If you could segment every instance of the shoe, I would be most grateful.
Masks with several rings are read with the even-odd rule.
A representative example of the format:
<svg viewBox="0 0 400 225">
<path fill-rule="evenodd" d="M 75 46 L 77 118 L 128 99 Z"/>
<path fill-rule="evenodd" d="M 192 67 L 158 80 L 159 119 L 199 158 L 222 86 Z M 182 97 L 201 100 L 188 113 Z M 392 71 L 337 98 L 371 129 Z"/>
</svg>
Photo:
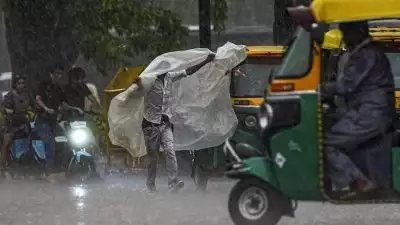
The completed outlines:
<svg viewBox="0 0 400 225">
<path fill-rule="evenodd" d="M 375 183 L 366 177 L 364 176 L 361 177 L 361 178 L 356 181 L 357 188 L 360 192 L 364 193 L 371 192 L 377 189 L 377 187 Z"/>
<path fill-rule="evenodd" d="M 174 192 L 178 191 L 184 187 L 184 182 L 179 180 L 175 182 L 174 182 L 170 184 L 169 183 L 169 188 L 170 192 Z"/>
</svg>

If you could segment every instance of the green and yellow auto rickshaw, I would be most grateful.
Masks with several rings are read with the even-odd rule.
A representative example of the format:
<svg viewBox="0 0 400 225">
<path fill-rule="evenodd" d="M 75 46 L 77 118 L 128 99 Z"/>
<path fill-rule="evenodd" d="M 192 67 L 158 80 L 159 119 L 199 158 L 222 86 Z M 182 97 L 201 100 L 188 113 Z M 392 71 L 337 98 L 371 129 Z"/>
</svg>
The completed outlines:
<svg viewBox="0 0 400 225">
<path fill-rule="evenodd" d="M 242 138 L 252 138 L 257 142 L 259 134 L 257 128 L 257 111 L 258 107 L 264 100 L 264 93 L 269 81 L 270 75 L 277 69 L 281 62 L 282 56 L 285 50 L 285 46 L 246 46 L 247 50 L 247 58 L 245 63 L 241 66 L 239 70 L 242 74 L 232 75 L 231 82 L 231 100 L 239 122 L 234 139 L 235 137 Z M 211 177 L 223 176 L 227 163 L 229 160 L 222 151 L 222 145 L 216 147 L 193 152 L 192 171 L 192 176 L 195 184 L 198 189 L 202 190 L 206 189 L 208 179 Z"/>
<path fill-rule="evenodd" d="M 398 28 L 385 25 L 389 19 L 400 19 L 400 1 L 392 0 L 314 0 L 309 7 L 290 9 L 289 13 L 293 16 L 302 16 L 303 22 L 308 19 L 311 29 L 299 28 L 291 44 L 286 52 L 279 70 L 274 76 L 265 97 L 265 101 L 259 108 L 258 126 L 262 135 L 262 140 L 256 142 L 251 139 L 238 142 L 239 138 L 227 140 L 224 146 L 224 152 L 234 158 L 234 162 L 226 173 L 228 177 L 239 180 L 231 191 L 229 198 L 229 210 L 232 220 L 239 225 L 247 225 L 276 224 L 282 216 L 294 217 L 297 201 L 327 201 L 334 204 L 383 203 L 400 203 L 400 148 L 396 142 L 392 147 L 392 186 L 390 190 L 382 190 L 382 194 L 349 200 L 342 200 L 329 194 L 328 180 L 325 173 L 324 152 L 323 146 L 324 140 L 323 132 L 328 118 L 326 112 L 329 107 L 323 100 L 317 90 L 321 82 L 331 79 L 337 65 L 336 52 L 341 46 L 340 32 L 334 29 L 338 23 L 353 21 L 370 21 L 370 32 L 375 42 L 382 46 L 391 64 L 396 84 L 396 89 L 400 90 L 400 33 Z M 329 31 L 322 32 L 324 39 L 317 35 L 325 25 L 329 25 Z M 393 25 L 393 20 L 388 22 Z M 396 97 L 400 96 L 397 92 Z"/>
</svg>

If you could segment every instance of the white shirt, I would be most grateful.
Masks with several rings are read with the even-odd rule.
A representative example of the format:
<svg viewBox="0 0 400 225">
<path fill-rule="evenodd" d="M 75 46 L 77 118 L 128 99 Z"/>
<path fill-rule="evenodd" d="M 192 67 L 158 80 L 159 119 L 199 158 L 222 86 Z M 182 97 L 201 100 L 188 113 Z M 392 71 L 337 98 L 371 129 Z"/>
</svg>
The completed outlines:
<svg viewBox="0 0 400 225">
<path fill-rule="evenodd" d="M 169 72 L 165 75 L 163 84 L 162 78 L 157 78 L 154 82 L 149 91 L 146 98 L 145 103 L 144 118 L 149 122 L 157 124 L 161 124 L 162 115 L 165 115 L 171 118 L 171 113 L 169 112 L 169 108 L 171 99 L 167 96 L 170 96 L 170 88 L 172 87 L 172 83 L 182 78 L 187 76 L 186 70 L 175 72 Z"/>
</svg>

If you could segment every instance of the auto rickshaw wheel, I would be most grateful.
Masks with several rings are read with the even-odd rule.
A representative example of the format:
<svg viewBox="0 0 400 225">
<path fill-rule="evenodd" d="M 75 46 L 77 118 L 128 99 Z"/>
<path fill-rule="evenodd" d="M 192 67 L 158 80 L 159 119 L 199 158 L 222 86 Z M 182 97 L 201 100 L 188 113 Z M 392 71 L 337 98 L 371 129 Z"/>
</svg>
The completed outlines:
<svg viewBox="0 0 400 225">
<path fill-rule="evenodd" d="M 207 172 L 202 169 L 201 166 L 197 165 L 195 165 L 193 177 L 193 180 L 195 185 L 198 190 L 205 191 L 207 187 L 209 176 L 208 178 Z"/>
<path fill-rule="evenodd" d="M 255 178 L 249 178 L 239 181 L 233 188 L 229 196 L 228 208 L 231 218 L 236 225 L 274 225 L 278 223 L 283 214 L 281 211 L 279 206 L 280 196 L 276 191 L 271 188 L 264 182 Z"/>
</svg>

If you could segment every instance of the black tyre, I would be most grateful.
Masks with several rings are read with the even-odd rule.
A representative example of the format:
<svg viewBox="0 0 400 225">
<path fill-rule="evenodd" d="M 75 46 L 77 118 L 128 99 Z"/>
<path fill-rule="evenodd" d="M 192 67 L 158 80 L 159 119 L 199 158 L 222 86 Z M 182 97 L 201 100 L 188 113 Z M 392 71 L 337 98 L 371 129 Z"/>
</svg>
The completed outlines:
<svg viewBox="0 0 400 225">
<path fill-rule="evenodd" d="M 207 173 L 204 170 L 203 171 L 199 165 L 195 165 L 194 170 L 193 178 L 194 182 L 195 185 L 198 190 L 205 191 L 207 187 L 209 177 Z"/>
<path fill-rule="evenodd" d="M 283 214 L 280 209 L 279 204 L 281 195 L 264 182 L 255 178 L 249 178 L 239 181 L 233 188 L 229 196 L 228 208 L 231 218 L 236 225 L 274 225 L 278 223 Z"/>
</svg>

